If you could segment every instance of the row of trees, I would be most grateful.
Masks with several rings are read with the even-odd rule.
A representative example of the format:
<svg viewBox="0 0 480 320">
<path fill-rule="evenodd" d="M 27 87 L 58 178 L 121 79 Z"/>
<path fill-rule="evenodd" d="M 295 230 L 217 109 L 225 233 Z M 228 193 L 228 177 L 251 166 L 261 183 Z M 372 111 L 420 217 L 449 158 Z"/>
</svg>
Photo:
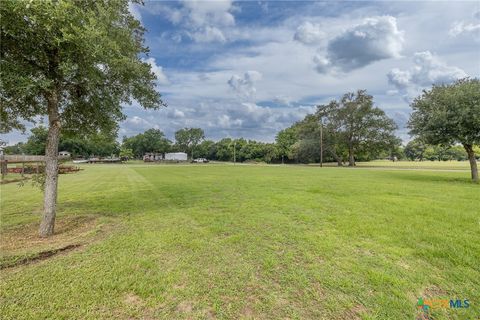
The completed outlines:
<svg viewBox="0 0 480 320">
<path fill-rule="evenodd" d="M 59 139 L 59 151 L 69 151 L 74 157 L 95 155 L 98 156 L 109 156 L 113 154 L 119 154 L 120 150 L 120 147 L 116 140 L 115 134 L 94 133 L 86 136 L 69 136 L 62 134 Z M 42 125 L 31 129 L 31 135 L 28 137 L 26 142 L 20 142 L 14 145 L 5 147 L 4 152 L 8 154 L 45 155 L 45 151 L 48 137 L 48 129 Z"/>
<path fill-rule="evenodd" d="M 302 120 L 279 132 L 276 138 L 277 144 L 282 156 L 288 159 L 302 162 L 335 161 L 340 167 L 346 160 L 350 166 L 355 166 L 356 160 L 371 160 L 383 155 L 394 157 L 398 152 L 402 141 L 393 134 L 397 127 L 393 120 L 386 116 L 383 110 L 374 106 L 372 96 L 367 94 L 365 90 L 360 90 L 355 93 L 347 93 L 339 100 L 333 100 L 325 105 L 319 105 L 316 112 L 307 116 Z"/>
<path fill-rule="evenodd" d="M 146 152 L 188 152 L 189 156 L 199 157 L 221 161 L 233 161 L 235 156 L 235 160 L 240 162 L 249 161 L 257 161 L 269 163 L 291 162 L 289 163 L 312 163 L 320 161 L 320 126 L 315 115 L 308 115 L 305 119 L 278 133 L 275 143 L 264 143 L 253 140 L 224 138 L 218 141 L 200 139 L 193 144 L 187 145 L 180 139 L 174 143 L 165 137 L 164 133 L 157 129 L 148 129 L 143 133 L 129 137 L 124 137 L 122 143 L 118 143 L 115 136 L 98 133 L 84 138 L 80 137 L 70 137 L 61 135 L 59 143 L 59 150 L 65 150 L 71 152 L 73 157 L 105 156 L 116 155 L 123 157 L 141 159 Z M 463 161 L 468 160 L 468 156 L 463 146 L 459 145 L 447 146 L 428 144 L 417 138 L 412 140 L 404 147 L 395 143 L 389 148 L 385 148 L 380 152 L 360 152 L 356 154 L 356 159 L 363 161 L 382 158 L 417 161 L 445 161 L 452 160 Z M 3 148 L 6 154 L 44 155 L 48 132 L 44 126 L 32 128 L 31 133 L 26 142 L 22 142 Z M 324 152 L 323 161 L 328 162 L 337 162 L 341 166 L 348 155 L 346 148 L 343 153 L 328 150 L 328 145 L 324 142 Z M 197 128 L 186 128 L 178 131 L 176 136 L 185 135 L 185 132 L 191 132 L 197 136 L 204 137 L 203 129 Z M 480 154 L 480 147 L 476 146 L 474 150 L 477 156 Z"/>
<path fill-rule="evenodd" d="M 416 138 L 407 143 L 407 144 L 403 150 L 403 157 L 409 160 L 414 161 L 422 161 L 426 160 L 433 161 L 445 161 L 452 160 L 463 161 L 468 160 L 468 155 L 462 145 L 434 145 L 428 144 L 423 141 L 419 138 Z M 477 159 L 480 155 L 480 146 L 474 146 L 474 149 Z"/>
<path fill-rule="evenodd" d="M 59 141 L 59 150 L 69 151 L 73 157 L 107 156 L 118 155 L 122 157 L 142 159 L 143 155 L 148 152 L 164 153 L 169 152 L 187 152 L 189 156 L 197 158 L 201 157 L 221 161 L 231 161 L 235 160 L 241 162 L 249 160 L 271 162 L 278 160 L 278 152 L 275 144 L 259 142 L 253 140 L 224 138 L 219 141 L 205 140 L 204 131 L 200 128 L 186 128 L 178 130 L 175 134 L 175 143 L 168 139 L 160 129 L 149 129 L 142 133 L 129 137 L 123 137 L 122 143 L 118 143 L 115 136 L 98 133 L 89 135 L 85 137 L 72 137 L 61 135 Z M 5 154 L 12 154 L 44 155 L 49 131 L 43 126 L 31 128 L 31 134 L 25 143 L 21 142 L 14 145 L 5 147 Z"/>
</svg>

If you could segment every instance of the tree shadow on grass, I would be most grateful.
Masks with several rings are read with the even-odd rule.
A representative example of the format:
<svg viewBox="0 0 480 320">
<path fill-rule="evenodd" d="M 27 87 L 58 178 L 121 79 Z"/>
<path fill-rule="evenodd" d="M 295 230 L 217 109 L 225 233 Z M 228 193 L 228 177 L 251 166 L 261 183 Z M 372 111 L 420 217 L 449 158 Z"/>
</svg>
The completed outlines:
<svg viewBox="0 0 480 320">
<path fill-rule="evenodd" d="M 461 177 L 456 176 L 436 174 L 424 173 L 425 172 L 419 173 L 407 173 L 403 172 L 400 174 L 396 174 L 395 178 L 397 179 L 410 181 L 432 183 L 430 182 L 439 183 L 454 184 L 476 186 L 480 186 L 472 181 L 468 173 Z"/>
</svg>

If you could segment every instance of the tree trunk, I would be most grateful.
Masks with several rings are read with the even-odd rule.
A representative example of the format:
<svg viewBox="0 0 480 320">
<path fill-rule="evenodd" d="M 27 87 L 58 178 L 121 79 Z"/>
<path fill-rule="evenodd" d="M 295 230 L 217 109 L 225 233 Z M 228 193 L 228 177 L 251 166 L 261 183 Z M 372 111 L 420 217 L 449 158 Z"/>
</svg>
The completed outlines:
<svg viewBox="0 0 480 320">
<path fill-rule="evenodd" d="M 470 161 L 471 173 L 471 177 L 473 182 L 478 182 L 479 180 L 477 165 L 477 163 L 475 155 L 473 148 L 473 147 L 474 146 L 465 144 L 463 145 L 468 155 L 469 163 Z"/>
<path fill-rule="evenodd" d="M 349 166 L 355 166 L 355 160 L 354 156 L 353 147 L 350 146 L 349 149 Z"/>
<path fill-rule="evenodd" d="M 335 151 L 331 150 L 330 152 L 337 162 L 337 166 L 341 167 L 342 165 L 343 167 L 343 159 L 337 155 L 337 153 Z"/>
<path fill-rule="evenodd" d="M 45 175 L 46 173 L 44 189 L 44 211 L 39 231 L 39 235 L 42 237 L 47 237 L 53 234 L 56 212 L 58 177 L 58 148 L 60 132 L 60 123 L 58 111 L 58 97 L 56 91 L 50 95 L 48 102 L 49 128 L 45 153 Z"/>
</svg>

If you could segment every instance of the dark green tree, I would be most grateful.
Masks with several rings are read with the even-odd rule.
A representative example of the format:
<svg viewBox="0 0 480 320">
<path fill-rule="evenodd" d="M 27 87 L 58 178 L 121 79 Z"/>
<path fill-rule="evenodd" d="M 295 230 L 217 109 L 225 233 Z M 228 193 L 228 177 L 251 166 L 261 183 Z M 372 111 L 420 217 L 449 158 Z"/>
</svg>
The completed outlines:
<svg viewBox="0 0 480 320">
<path fill-rule="evenodd" d="M 175 138 L 176 144 L 179 150 L 190 154 L 193 160 L 195 146 L 196 147 L 202 140 L 206 139 L 204 132 L 201 128 L 185 128 L 179 130 L 175 132 Z"/>
<path fill-rule="evenodd" d="M 470 163 L 471 171 L 471 177 L 474 182 L 479 182 L 476 157 L 474 147 L 480 144 L 480 79 L 463 79 L 449 85 L 434 85 L 431 90 L 424 91 L 422 95 L 416 98 L 411 105 L 413 109 L 408 126 L 411 130 L 410 133 L 419 137 L 429 144 L 450 146 L 458 143 L 462 144 L 467 154 Z"/>
<path fill-rule="evenodd" d="M 349 166 L 355 166 L 355 158 L 358 154 L 365 153 L 372 155 L 378 154 L 383 150 L 391 148 L 391 143 L 395 141 L 394 131 L 397 127 L 393 120 L 386 116 L 385 112 L 381 109 L 374 106 L 372 96 L 367 94 L 365 90 L 359 90 L 355 93 L 346 93 L 339 101 L 333 100 L 329 104 L 318 106 L 317 115 L 325 125 L 332 136 L 336 145 L 344 144 L 348 152 Z"/>
<path fill-rule="evenodd" d="M 31 135 L 27 139 L 26 143 L 22 146 L 22 152 L 28 155 L 45 155 L 45 150 L 48 134 L 48 129 L 43 126 L 39 126 L 31 129 Z"/>
<path fill-rule="evenodd" d="M 66 1 L 45 1 L 3 0 L 0 6 L 1 36 L 0 62 L 1 78 L 0 96 L 1 108 L 0 112 L 1 130 L 22 129 L 22 121 L 34 122 L 39 116 L 48 120 L 48 135 L 45 154 L 46 160 L 46 173 L 44 197 L 44 212 L 39 232 L 41 237 L 53 235 L 56 210 L 58 175 L 58 147 L 61 131 L 81 134 L 98 131 L 111 132 L 115 130 L 119 121 L 125 118 L 122 112 L 122 104 L 131 102 L 132 97 L 143 107 L 156 109 L 163 105 L 160 94 L 155 89 L 155 76 L 148 63 L 142 62 L 141 55 L 147 53 L 148 49 L 144 44 L 144 29 L 128 10 L 128 0 Z"/>
<path fill-rule="evenodd" d="M 149 152 L 153 152 L 164 153 L 170 151 L 171 147 L 171 142 L 167 139 L 162 131 L 158 129 L 149 129 L 143 133 L 130 137 L 124 137 L 122 147 L 126 149 L 131 149 L 133 153 L 136 158 L 142 158 L 145 153 Z"/>
<path fill-rule="evenodd" d="M 425 142 L 420 139 L 416 138 L 408 142 L 406 146 L 404 151 L 407 158 L 412 161 L 416 160 L 423 161 L 425 157 L 425 153 L 427 148 L 427 144 L 425 144 Z"/>
<path fill-rule="evenodd" d="M 282 164 L 286 159 L 293 159 L 293 150 L 292 148 L 295 143 L 297 139 L 296 131 L 294 127 L 290 127 L 280 131 L 276 136 L 276 144 L 279 158 L 282 160 Z"/>
</svg>

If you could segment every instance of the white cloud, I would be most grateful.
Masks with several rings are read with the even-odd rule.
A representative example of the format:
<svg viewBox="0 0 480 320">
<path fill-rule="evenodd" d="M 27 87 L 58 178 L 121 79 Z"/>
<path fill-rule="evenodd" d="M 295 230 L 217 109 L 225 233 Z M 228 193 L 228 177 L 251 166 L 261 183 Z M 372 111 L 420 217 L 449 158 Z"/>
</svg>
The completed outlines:
<svg viewBox="0 0 480 320">
<path fill-rule="evenodd" d="M 236 128 L 241 127 L 241 126 L 243 122 L 241 119 L 230 119 L 232 118 L 228 115 L 224 114 L 220 116 L 219 116 L 217 120 L 217 123 L 220 128 L 225 129 L 232 129 Z"/>
<path fill-rule="evenodd" d="M 298 27 L 294 35 L 294 39 L 302 43 L 307 44 L 318 44 L 326 38 L 326 34 L 321 29 L 320 25 L 312 23 L 307 21 Z"/>
<path fill-rule="evenodd" d="M 463 34 L 472 34 L 474 35 L 476 39 L 480 39 L 480 10 L 478 11 L 477 11 L 472 14 L 473 22 L 471 20 L 470 22 L 464 21 L 457 21 L 452 24 L 448 34 L 452 37 L 456 37 Z"/>
<path fill-rule="evenodd" d="M 448 65 L 430 52 L 428 51 L 415 53 L 413 58 L 414 66 L 408 70 L 401 70 L 397 68 L 392 69 L 387 75 L 389 83 L 394 86 L 404 97 L 408 102 L 420 93 L 422 89 L 426 88 L 434 84 L 449 83 L 461 78 L 468 77 L 467 73 L 463 70 L 457 67 Z"/>
<path fill-rule="evenodd" d="M 151 66 L 152 73 L 153 72 L 157 78 L 157 82 L 162 85 L 170 84 L 169 83 L 169 81 L 167 77 L 163 71 L 163 69 L 162 67 L 157 65 L 155 59 L 151 57 L 150 58 L 144 59 L 142 60 L 147 63 Z"/>
<path fill-rule="evenodd" d="M 465 34 L 473 34 L 477 36 L 477 37 L 480 36 L 480 23 L 468 23 L 464 21 L 458 21 L 460 22 L 455 22 L 452 26 L 449 31 L 449 35 L 453 37 L 460 36 L 458 35 Z"/>
<path fill-rule="evenodd" d="M 376 61 L 391 58 L 397 58 L 401 56 L 400 54 L 404 41 L 403 32 L 397 28 L 396 18 L 391 16 L 378 16 L 365 19 L 362 23 L 351 28 L 329 41 L 327 48 L 326 56 L 318 56 L 314 58 L 317 71 L 322 72 L 326 72 L 330 68 L 335 68 L 345 72 L 354 69 L 363 67 Z"/>
<path fill-rule="evenodd" d="M 225 36 L 224 35 L 221 30 L 215 27 L 206 26 L 206 27 L 200 29 L 192 33 L 189 33 L 189 35 L 194 41 L 199 42 L 225 42 L 226 40 Z"/>
<path fill-rule="evenodd" d="M 248 71 L 241 77 L 237 75 L 233 75 L 228 82 L 229 86 L 234 90 L 239 97 L 247 99 L 254 99 L 256 92 L 256 88 L 255 86 L 256 82 L 262 79 L 262 75 L 260 72 L 252 70 L 254 71 Z"/>
<path fill-rule="evenodd" d="M 210 42 L 225 42 L 226 38 L 222 28 L 231 27 L 235 25 L 235 19 L 232 13 L 235 9 L 231 0 L 218 0 L 212 1 L 190 0 L 180 1 L 182 6 L 177 8 L 161 3 L 157 3 L 153 2 L 149 7 L 149 11 L 155 13 L 160 13 L 166 16 L 169 21 L 183 29 L 184 33 L 194 41 L 199 43 Z M 182 40 L 182 35 L 177 32 L 174 36 L 174 41 L 179 42 Z"/>
<path fill-rule="evenodd" d="M 228 11 L 232 10 L 232 1 L 230 0 L 203 1 L 197 0 L 186 0 L 181 2 L 188 11 L 188 17 L 191 23 L 197 26 L 214 25 L 226 26 L 230 26 L 235 24 L 235 20 L 233 15 Z"/>
<path fill-rule="evenodd" d="M 169 107 L 154 111 L 146 111 L 135 108 L 128 109 L 128 119 L 121 124 L 121 133 L 130 136 L 144 131 L 150 128 L 158 128 L 165 132 L 168 137 L 173 138 L 174 132 L 182 127 L 199 127 L 204 129 L 209 139 L 220 139 L 226 137 L 241 137 L 263 141 L 273 141 L 277 132 L 301 119 L 308 113 L 314 112 L 315 106 L 285 107 L 277 107 L 273 108 L 252 103 L 239 103 L 230 99 L 202 100 L 195 99 L 187 101 L 183 99 L 177 100 L 169 100 Z"/>
</svg>

